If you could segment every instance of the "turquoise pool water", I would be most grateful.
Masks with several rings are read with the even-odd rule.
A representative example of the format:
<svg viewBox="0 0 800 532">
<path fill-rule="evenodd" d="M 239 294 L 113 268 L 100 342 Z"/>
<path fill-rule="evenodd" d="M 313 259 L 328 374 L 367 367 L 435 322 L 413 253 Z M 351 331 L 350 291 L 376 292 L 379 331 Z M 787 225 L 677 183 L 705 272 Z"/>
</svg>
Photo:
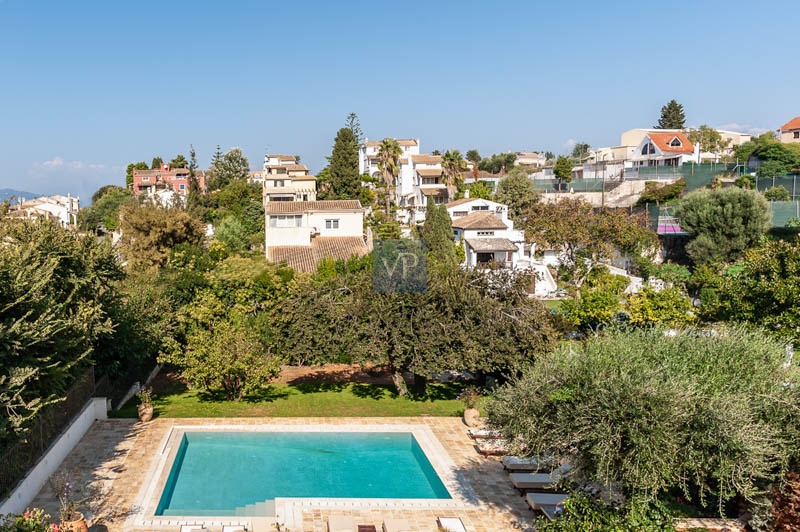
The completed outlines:
<svg viewBox="0 0 800 532">
<path fill-rule="evenodd" d="M 301 497 L 450 499 L 450 495 L 411 433 L 234 432 L 185 432 L 155 515 L 246 515 L 246 506 L 281 497 Z"/>
</svg>

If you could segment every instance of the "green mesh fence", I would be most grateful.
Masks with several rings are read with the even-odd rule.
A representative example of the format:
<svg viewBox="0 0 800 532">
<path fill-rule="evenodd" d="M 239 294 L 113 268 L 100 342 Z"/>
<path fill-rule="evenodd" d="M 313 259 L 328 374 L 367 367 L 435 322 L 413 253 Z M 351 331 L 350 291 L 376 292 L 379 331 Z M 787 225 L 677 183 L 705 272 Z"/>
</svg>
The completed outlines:
<svg viewBox="0 0 800 532">
<path fill-rule="evenodd" d="M 536 189 L 543 192 L 568 192 L 571 190 L 575 192 L 601 192 L 603 189 L 603 179 L 588 179 L 580 178 L 574 179 L 568 183 L 559 181 L 558 179 L 534 179 L 533 182 Z M 605 185 L 605 190 L 609 191 L 619 185 L 619 179 L 615 180 L 606 180 Z"/>
<path fill-rule="evenodd" d="M 797 175 L 787 175 L 785 176 L 763 179 L 755 178 L 756 188 L 758 191 L 763 192 L 773 187 L 782 186 L 788 191 L 792 199 L 798 199 L 798 195 L 800 195 L 800 188 L 798 188 L 798 180 Z"/>
<path fill-rule="evenodd" d="M 779 202 L 775 201 L 770 203 L 770 210 L 772 214 L 772 227 L 784 227 L 787 221 L 791 218 L 796 217 L 800 217 L 800 201 L 795 201 Z"/>
</svg>

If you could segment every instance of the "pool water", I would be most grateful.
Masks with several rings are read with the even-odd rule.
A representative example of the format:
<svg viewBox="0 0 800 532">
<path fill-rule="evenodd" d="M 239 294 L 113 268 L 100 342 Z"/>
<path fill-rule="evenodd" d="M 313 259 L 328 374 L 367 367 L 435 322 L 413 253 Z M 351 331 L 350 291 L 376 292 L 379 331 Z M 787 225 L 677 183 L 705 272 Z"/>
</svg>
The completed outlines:
<svg viewBox="0 0 800 532">
<path fill-rule="evenodd" d="M 292 432 L 186 432 L 182 439 L 155 515 L 246 515 L 246 506 L 282 497 L 369 498 L 414 499 L 450 499 L 450 495 L 431 465 L 412 433 Z"/>
</svg>

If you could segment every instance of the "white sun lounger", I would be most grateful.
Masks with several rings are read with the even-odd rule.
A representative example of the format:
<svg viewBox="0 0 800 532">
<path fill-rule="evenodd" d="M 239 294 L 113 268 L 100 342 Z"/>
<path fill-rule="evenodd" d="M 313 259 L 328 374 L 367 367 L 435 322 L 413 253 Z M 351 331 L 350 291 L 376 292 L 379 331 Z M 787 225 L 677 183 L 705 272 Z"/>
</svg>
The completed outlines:
<svg viewBox="0 0 800 532">
<path fill-rule="evenodd" d="M 247 528 L 243 525 L 224 525 L 222 528 L 222 532 L 247 532 Z"/>
<path fill-rule="evenodd" d="M 460 518 L 456 517 L 437 517 L 437 524 L 440 530 L 450 532 L 467 532 L 465 527 L 463 523 Z"/>
<path fill-rule="evenodd" d="M 206 530 L 205 526 L 203 525 L 182 525 L 180 529 L 180 532 L 193 532 Z"/>
<path fill-rule="evenodd" d="M 468 429 L 467 434 L 470 438 L 474 440 L 483 439 L 499 439 L 501 436 L 501 432 L 496 430 L 480 429 Z"/>
<path fill-rule="evenodd" d="M 349 516 L 337 516 L 336 515 L 328 517 L 328 532 L 354 532 L 356 529 L 355 521 L 353 517 Z"/>
<path fill-rule="evenodd" d="M 510 472 L 535 472 L 544 470 L 549 472 L 552 468 L 551 461 L 546 459 L 541 461 L 532 457 L 524 457 L 507 455 L 502 458 L 502 462 L 504 469 Z"/>
<path fill-rule="evenodd" d="M 568 498 L 568 494 L 560 493 L 530 493 L 526 495 L 526 500 L 531 509 L 541 511 L 548 519 L 553 520 L 563 512 L 563 502 Z"/>
<path fill-rule="evenodd" d="M 382 528 L 383 532 L 411 532 L 412 528 L 408 521 L 404 519 L 385 519 L 382 524 Z"/>
<path fill-rule="evenodd" d="M 563 467 L 550 473 L 510 473 L 509 476 L 515 488 L 522 494 L 527 490 L 550 489 L 556 485 L 570 469 L 568 466 L 561 466 Z"/>
</svg>

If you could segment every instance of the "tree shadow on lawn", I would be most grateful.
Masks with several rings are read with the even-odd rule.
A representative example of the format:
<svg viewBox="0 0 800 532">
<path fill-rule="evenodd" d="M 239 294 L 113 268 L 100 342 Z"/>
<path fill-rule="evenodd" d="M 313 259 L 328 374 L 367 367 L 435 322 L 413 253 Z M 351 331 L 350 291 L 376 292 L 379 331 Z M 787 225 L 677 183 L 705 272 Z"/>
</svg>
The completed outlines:
<svg viewBox="0 0 800 532">
<path fill-rule="evenodd" d="M 415 401 L 426 402 L 430 401 L 430 402 L 450 400 L 455 400 L 462 391 L 463 385 L 459 383 L 435 383 L 426 385 L 426 393 L 423 395 L 411 395 L 410 399 Z"/>
<path fill-rule="evenodd" d="M 367 399 L 379 400 L 387 398 L 395 398 L 398 396 L 394 387 L 354 383 L 352 386 L 352 394 L 358 398 Z"/>
<path fill-rule="evenodd" d="M 348 387 L 348 382 L 308 381 L 306 382 L 300 382 L 289 384 L 290 388 L 294 389 L 304 394 L 327 392 L 340 392 Z"/>
<path fill-rule="evenodd" d="M 251 404 L 267 402 L 273 402 L 279 399 L 287 399 L 292 394 L 287 390 L 283 389 L 279 389 L 273 386 L 267 386 L 252 391 L 244 396 L 240 402 Z M 226 402 L 235 403 L 235 400 L 228 400 L 223 390 L 218 389 L 212 390 L 198 390 L 197 397 L 200 402 L 207 402 L 224 403 Z"/>
</svg>

